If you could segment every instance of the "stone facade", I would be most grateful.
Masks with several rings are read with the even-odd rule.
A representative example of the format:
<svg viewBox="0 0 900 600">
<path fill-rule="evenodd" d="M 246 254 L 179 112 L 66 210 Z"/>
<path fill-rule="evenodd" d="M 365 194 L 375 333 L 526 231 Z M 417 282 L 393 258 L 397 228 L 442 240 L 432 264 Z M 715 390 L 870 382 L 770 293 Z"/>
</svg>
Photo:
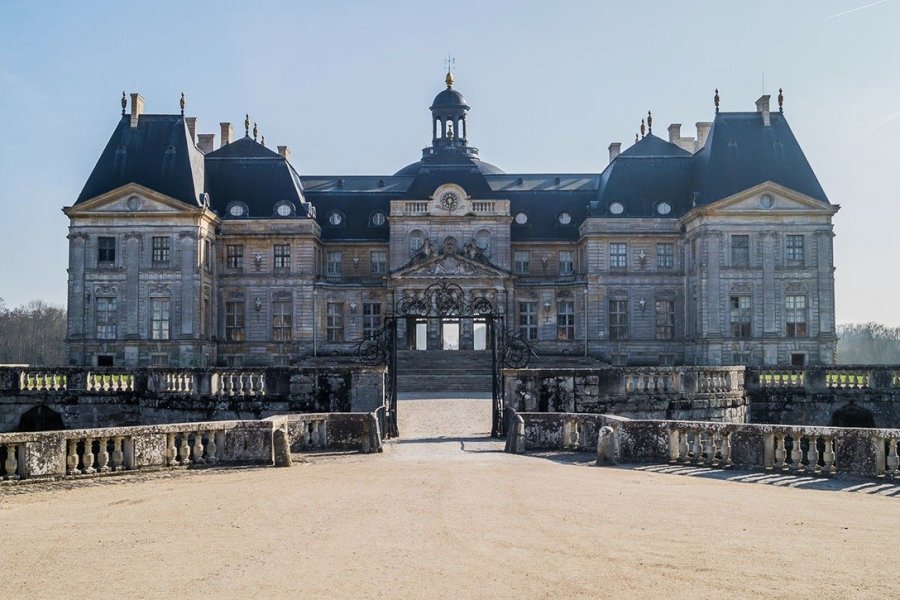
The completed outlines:
<svg viewBox="0 0 900 600">
<path fill-rule="evenodd" d="M 839 208 L 826 200 L 781 113 L 770 113 L 766 96 L 752 113 L 717 113 L 715 123 L 698 123 L 697 138 L 681 137 L 680 126 L 669 127 L 669 143 L 649 134 L 624 151 L 610 147 L 610 164 L 598 175 L 509 175 L 481 160 L 465 138 L 468 105 L 450 81 L 433 105 L 433 139 L 421 161 L 385 177 L 301 177 L 291 164 L 286 146 L 273 153 L 249 135 L 232 143 L 229 123 L 222 124 L 228 142 L 214 150 L 210 134 L 195 136 L 196 122 L 186 117 L 141 114 L 143 100 L 133 104 L 77 202 L 64 210 L 70 220 L 68 352 L 72 365 L 287 366 L 314 356 L 352 353 L 355 344 L 380 326 L 399 301 L 439 279 L 450 279 L 470 294 L 489 296 L 504 316 L 506 327 L 517 330 L 540 354 L 590 356 L 615 365 L 833 364 L 835 343 L 832 218 Z M 483 323 L 465 319 L 400 322 L 400 347 L 426 349 L 483 349 Z M 160 154 L 185 161 L 184 189 L 141 170 L 116 169 L 119 163 L 149 153 L 140 128 L 163 126 L 181 140 Z M 264 163 L 288 183 L 276 189 L 270 172 L 256 172 Z M 733 133 L 736 122 L 746 123 L 753 135 Z M 769 146 L 752 145 L 758 139 L 775 141 Z M 754 161 L 770 167 L 753 170 Z"/>
</svg>

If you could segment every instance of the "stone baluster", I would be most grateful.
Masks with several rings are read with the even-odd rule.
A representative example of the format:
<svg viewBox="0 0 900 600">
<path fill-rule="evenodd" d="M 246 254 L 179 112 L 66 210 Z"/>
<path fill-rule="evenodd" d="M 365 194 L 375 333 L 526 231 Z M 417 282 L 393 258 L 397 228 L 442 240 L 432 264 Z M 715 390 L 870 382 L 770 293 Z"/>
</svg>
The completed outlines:
<svg viewBox="0 0 900 600">
<path fill-rule="evenodd" d="M 67 440 L 68 448 L 66 464 L 67 468 L 67 474 L 71 476 L 78 475 L 79 473 L 79 462 L 80 460 L 77 451 L 77 447 L 78 439 L 72 438 Z"/>
<path fill-rule="evenodd" d="M 319 447 L 319 430 L 317 421 L 311 421 L 309 427 L 310 425 L 310 443 L 312 447 Z"/>
<path fill-rule="evenodd" d="M 720 456 L 720 460 L 719 465 L 722 467 L 727 468 L 732 466 L 731 453 L 730 433 L 726 431 L 722 431 L 720 434 L 720 442 L 719 446 Z"/>
<path fill-rule="evenodd" d="M 679 445 L 679 455 L 681 462 L 686 463 L 690 462 L 689 451 L 688 430 L 680 430 Z"/>
<path fill-rule="evenodd" d="M 327 422 L 325 419 L 321 419 L 318 423 L 318 430 L 319 444 L 320 448 L 327 448 Z"/>
<path fill-rule="evenodd" d="M 790 457 L 791 459 L 791 469 L 796 472 L 802 471 L 802 454 L 800 442 L 802 436 L 798 433 L 793 433 L 792 436 L 792 448 Z"/>
<path fill-rule="evenodd" d="M 680 439 L 682 434 L 682 430 L 673 428 L 669 430 L 669 462 L 674 463 L 678 462 L 680 458 Z"/>
<path fill-rule="evenodd" d="M 198 430 L 194 435 L 194 441 L 191 453 L 191 459 L 193 463 L 200 464 L 204 463 L 203 455 L 204 451 L 204 447 L 202 437 L 203 432 Z"/>
<path fill-rule="evenodd" d="M 775 451 L 775 467 L 778 469 L 786 469 L 786 459 L 787 453 L 785 443 L 786 435 L 782 433 L 778 435 Z"/>
<path fill-rule="evenodd" d="M 832 435 L 823 436 L 824 444 L 824 450 L 822 454 L 823 465 L 822 472 L 829 475 L 835 472 L 835 453 L 833 445 L 834 443 L 834 439 Z"/>
<path fill-rule="evenodd" d="M 807 461 L 806 471 L 810 474 L 815 474 L 820 466 L 818 464 L 819 460 L 819 455 L 817 441 L 817 437 L 814 435 L 810 435 L 806 437 L 808 440 Z"/>
<path fill-rule="evenodd" d="M 176 460 L 177 456 L 177 452 L 175 444 L 175 434 L 170 432 L 167 436 L 166 461 L 168 466 L 174 466 L 177 464 Z"/>
<path fill-rule="evenodd" d="M 104 437 L 100 437 L 98 440 L 98 446 L 97 461 L 98 467 L 97 471 L 101 473 L 105 473 L 110 471 L 108 465 L 110 457 L 108 451 L 108 438 Z"/>
<path fill-rule="evenodd" d="M 710 466 L 712 465 L 715 459 L 716 452 L 714 436 L 714 433 L 711 431 L 707 433 L 706 442 L 705 440 L 704 449 L 706 456 L 705 461 L 705 465 Z"/>
<path fill-rule="evenodd" d="M 93 466 L 94 462 L 93 445 L 93 438 L 87 436 L 83 441 L 82 468 L 82 474 L 92 474 L 96 472 Z"/>
<path fill-rule="evenodd" d="M 113 450 L 110 457 L 111 467 L 112 471 L 124 470 L 124 455 L 123 448 L 124 438 L 121 436 L 115 436 L 112 438 L 113 442 Z"/>
<path fill-rule="evenodd" d="M 898 473 L 898 467 L 900 467 L 900 456 L 898 456 L 898 442 L 897 438 L 891 438 L 888 442 L 888 450 L 886 460 L 886 474 L 893 479 Z"/>
<path fill-rule="evenodd" d="M 693 453 L 692 460 L 693 463 L 699 463 L 701 460 L 702 452 L 701 437 L 701 433 L 699 429 L 692 430 L 693 436 L 692 455 Z"/>
<path fill-rule="evenodd" d="M 262 372 L 258 374 L 258 394 L 263 397 L 266 393 L 265 373 Z"/>
<path fill-rule="evenodd" d="M 215 464 L 218 460 L 217 452 L 218 448 L 216 441 L 217 432 L 213 430 L 208 431 L 207 456 L 207 463 L 211 464 Z"/>
<path fill-rule="evenodd" d="M 4 466 L 6 472 L 5 477 L 6 480 L 19 480 L 18 469 L 17 444 L 7 444 L 6 447 L 7 451 L 7 455 Z"/>
<path fill-rule="evenodd" d="M 770 470 L 774 468 L 775 464 L 775 437 L 773 433 L 769 433 L 765 435 L 764 444 L 764 455 L 763 459 L 764 465 L 763 465 L 766 470 Z"/>
<path fill-rule="evenodd" d="M 178 449 L 178 456 L 179 464 L 183 466 L 188 466 L 190 463 L 189 450 L 189 434 L 185 432 L 180 434 L 180 440 L 181 442 Z"/>
</svg>

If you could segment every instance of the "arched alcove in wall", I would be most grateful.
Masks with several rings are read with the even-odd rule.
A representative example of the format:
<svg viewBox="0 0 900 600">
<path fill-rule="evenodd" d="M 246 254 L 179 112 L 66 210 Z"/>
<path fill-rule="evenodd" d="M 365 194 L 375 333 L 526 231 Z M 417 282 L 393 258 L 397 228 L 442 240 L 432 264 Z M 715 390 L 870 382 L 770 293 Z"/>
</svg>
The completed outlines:
<svg viewBox="0 0 900 600">
<path fill-rule="evenodd" d="M 875 422 L 873 413 L 869 410 L 850 403 L 840 408 L 833 413 L 831 420 L 831 426 L 842 427 L 875 428 Z"/>
<path fill-rule="evenodd" d="M 20 419 L 17 431 L 22 432 L 53 431 L 65 429 L 61 415 L 45 405 L 38 405 L 23 413 Z"/>
</svg>

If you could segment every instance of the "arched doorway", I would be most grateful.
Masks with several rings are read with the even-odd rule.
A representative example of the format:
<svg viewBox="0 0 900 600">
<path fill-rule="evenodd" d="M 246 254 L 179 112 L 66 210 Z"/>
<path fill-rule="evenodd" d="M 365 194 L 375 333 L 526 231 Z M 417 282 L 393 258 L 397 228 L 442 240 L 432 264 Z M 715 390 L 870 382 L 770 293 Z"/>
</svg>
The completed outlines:
<svg viewBox="0 0 900 600">
<path fill-rule="evenodd" d="M 55 411 L 44 405 L 38 405 L 22 414 L 17 431 L 24 432 L 52 431 L 65 429 L 62 417 Z"/>
<path fill-rule="evenodd" d="M 839 427 L 872 428 L 876 427 L 873 413 L 869 410 L 850 403 L 840 408 L 833 413 L 831 420 L 831 426 Z"/>
</svg>

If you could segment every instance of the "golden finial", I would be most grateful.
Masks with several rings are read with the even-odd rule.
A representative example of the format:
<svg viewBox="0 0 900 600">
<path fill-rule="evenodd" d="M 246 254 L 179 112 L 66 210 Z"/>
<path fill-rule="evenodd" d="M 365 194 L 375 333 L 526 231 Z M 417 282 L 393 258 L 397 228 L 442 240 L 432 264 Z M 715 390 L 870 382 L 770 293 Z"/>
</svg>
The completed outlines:
<svg viewBox="0 0 900 600">
<path fill-rule="evenodd" d="M 455 58 L 448 54 L 448 57 L 444 61 L 445 66 L 447 70 L 447 74 L 445 78 L 445 82 L 449 90 L 454 82 L 452 74 L 452 68 L 455 64 Z"/>
<path fill-rule="evenodd" d="M 258 123 L 254 122 L 253 127 L 253 138 L 255 142 L 257 139 L 258 131 L 257 124 Z"/>
<path fill-rule="evenodd" d="M 181 94 L 179 103 L 180 107 L 181 114 L 182 116 L 184 115 L 185 105 L 186 104 L 185 95 L 183 91 Z"/>
<path fill-rule="evenodd" d="M 449 70 L 445 78 L 445 82 L 446 84 L 448 89 L 452 87 L 454 80 L 451 72 Z"/>
<path fill-rule="evenodd" d="M 648 110 L 647 122 L 648 132 L 652 134 L 652 116 L 651 111 Z"/>
<path fill-rule="evenodd" d="M 249 137 L 249 128 L 250 126 L 249 113 L 245 114 L 245 119 L 244 123 L 245 127 L 245 137 Z"/>
<path fill-rule="evenodd" d="M 715 89 L 714 102 L 715 108 L 715 112 L 719 114 L 719 108 L 720 100 L 719 93 L 718 89 Z"/>
<path fill-rule="evenodd" d="M 645 134 L 645 120 L 643 119 L 642 118 L 640 128 L 640 132 L 641 138 L 643 138 Z"/>
<path fill-rule="evenodd" d="M 122 92 L 121 103 L 122 115 L 124 116 L 126 113 L 127 100 L 126 93 L 125 91 Z"/>
<path fill-rule="evenodd" d="M 783 105 L 784 99 L 783 92 L 782 88 L 779 88 L 778 100 L 779 112 L 783 112 Z"/>
</svg>

